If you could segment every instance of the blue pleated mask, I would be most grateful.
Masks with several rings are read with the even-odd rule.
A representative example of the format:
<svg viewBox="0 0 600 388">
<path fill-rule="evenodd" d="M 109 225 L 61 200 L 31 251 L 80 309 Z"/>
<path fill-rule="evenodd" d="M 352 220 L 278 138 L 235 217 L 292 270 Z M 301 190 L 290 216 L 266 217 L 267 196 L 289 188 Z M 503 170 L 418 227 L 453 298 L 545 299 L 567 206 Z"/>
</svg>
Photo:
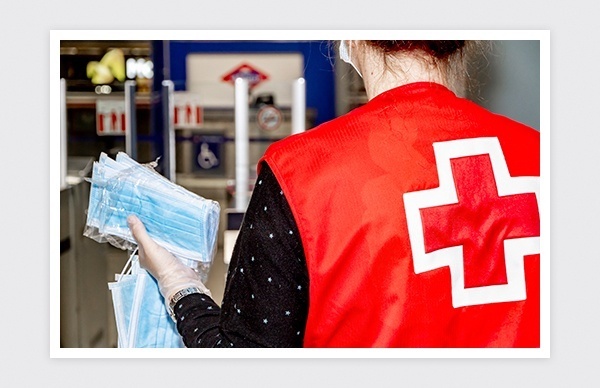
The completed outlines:
<svg viewBox="0 0 600 388">
<path fill-rule="evenodd" d="M 111 291 L 118 336 L 118 348 L 181 348 L 185 347 L 181 337 L 178 332 L 175 324 L 168 314 L 163 297 L 160 293 L 157 281 L 146 271 L 140 268 L 136 256 L 132 255 L 126 266 L 131 262 L 131 272 L 127 274 L 122 273 L 118 275 L 116 281 L 108 284 Z"/>
<path fill-rule="evenodd" d="M 100 242 L 106 242 L 123 249 L 134 249 L 136 243 L 127 224 L 127 217 L 134 213 L 144 224 L 150 236 L 160 245 L 182 260 L 211 263 L 215 253 L 220 209 L 218 202 L 203 198 L 170 181 L 155 171 L 149 165 L 141 165 L 123 153 L 118 154 L 116 160 L 110 159 L 106 154 L 102 153 L 98 162 L 94 163 L 91 184 L 90 197 L 85 231 L 84 235 Z"/>
</svg>

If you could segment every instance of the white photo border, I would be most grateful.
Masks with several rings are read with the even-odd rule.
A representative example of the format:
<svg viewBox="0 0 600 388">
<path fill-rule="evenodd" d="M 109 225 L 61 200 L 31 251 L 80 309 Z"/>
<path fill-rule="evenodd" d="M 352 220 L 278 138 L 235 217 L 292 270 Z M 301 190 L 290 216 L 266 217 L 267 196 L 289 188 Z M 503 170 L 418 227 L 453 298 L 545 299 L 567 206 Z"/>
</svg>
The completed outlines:
<svg viewBox="0 0 600 388">
<path fill-rule="evenodd" d="M 545 30 L 50 30 L 50 71 L 49 75 L 50 95 L 50 159 L 49 163 L 50 237 L 50 358 L 300 358 L 523 358 L 550 358 L 550 348 L 550 160 L 550 30 Z M 535 40 L 540 42 L 540 201 L 541 242 L 540 283 L 541 290 L 540 309 L 541 319 L 540 348 L 530 349 L 470 349 L 413 348 L 331 349 L 138 349 L 108 348 L 60 348 L 60 257 L 59 252 L 60 206 L 60 40 L 233 40 L 237 41 L 252 40 L 274 41 L 272 36 L 277 36 L 277 41 L 361 39 L 441 39 L 492 40 Z"/>
</svg>

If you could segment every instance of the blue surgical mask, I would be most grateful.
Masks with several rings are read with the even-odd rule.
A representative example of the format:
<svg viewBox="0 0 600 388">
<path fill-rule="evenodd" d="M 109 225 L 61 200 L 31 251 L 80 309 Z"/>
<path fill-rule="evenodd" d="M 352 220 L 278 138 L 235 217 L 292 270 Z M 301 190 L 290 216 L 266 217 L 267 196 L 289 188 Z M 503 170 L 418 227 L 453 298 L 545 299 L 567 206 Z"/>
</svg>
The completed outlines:
<svg viewBox="0 0 600 388">
<path fill-rule="evenodd" d="M 86 227 L 84 235 L 100 242 L 106 242 L 123 249 L 133 249 L 136 243 L 127 224 L 127 217 L 134 213 L 145 225 L 149 235 L 159 244 L 190 266 L 194 262 L 211 263 L 215 252 L 220 208 L 218 202 L 205 199 L 168 180 L 149 167 L 141 165 L 123 153 L 118 153 L 116 162 L 102 153 L 98 162 L 94 164 L 93 169 Z"/>
<path fill-rule="evenodd" d="M 350 48 L 348 42 L 344 40 L 340 41 L 339 51 L 340 59 L 345 62 L 349 64 L 354 68 L 361 78 L 362 78 L 362 74 L 352 61 L 351 57 Z"/>
<path fill-rule="evenodd" d="M 137 257 L 132 254 L 122 273 L 118 275 L 116 281 L 108 284 L 112 297 L 118 336 L 118 348 L 181 348 L 185 346 L 177 330 L 176 325 L 167 313 L 164 299 L 160 293 L 156 280 L 146 271 L 140 268 Z M 131 263 L 131 273 L 123 274 L 129 263 Z"/>
</svg>

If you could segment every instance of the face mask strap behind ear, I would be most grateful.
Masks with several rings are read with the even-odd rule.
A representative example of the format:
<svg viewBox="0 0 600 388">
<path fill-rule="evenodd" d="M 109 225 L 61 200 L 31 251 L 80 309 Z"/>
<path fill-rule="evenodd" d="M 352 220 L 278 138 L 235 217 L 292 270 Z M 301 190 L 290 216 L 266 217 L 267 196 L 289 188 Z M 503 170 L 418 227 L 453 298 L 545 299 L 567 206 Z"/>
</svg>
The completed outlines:
<svg viewBox="0 0 600 388">
<path fill-rule="evenodd" d="M 351 57 L 350 46 L 346 40 L 341 40 L 340 42 L 339 51 L 340 59 L 341 59 L 345 62 L 351 65 L 359 75 L 362 79 L 362 74 L 352 61 Z"/>
</svg>

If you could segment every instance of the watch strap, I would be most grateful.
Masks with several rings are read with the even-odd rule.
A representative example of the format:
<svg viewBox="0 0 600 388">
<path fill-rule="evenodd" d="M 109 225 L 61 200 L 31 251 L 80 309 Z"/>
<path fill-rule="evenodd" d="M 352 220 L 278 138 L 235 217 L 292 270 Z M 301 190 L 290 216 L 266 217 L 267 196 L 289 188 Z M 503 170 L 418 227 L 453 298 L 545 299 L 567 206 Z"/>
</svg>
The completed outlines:
<svg viewBox="0 0 600 388">
<path fill-rule="evenodd" d="M 175 306 L 180 300 L 186 296 L 197 293 L 203 293 L 202 289 L 198 287 L 188 287 L 178 291 L 170 298 L 167 310 L 173 321 L 176 322 L 176 318 L 174 310 Z"/>
</svg>

